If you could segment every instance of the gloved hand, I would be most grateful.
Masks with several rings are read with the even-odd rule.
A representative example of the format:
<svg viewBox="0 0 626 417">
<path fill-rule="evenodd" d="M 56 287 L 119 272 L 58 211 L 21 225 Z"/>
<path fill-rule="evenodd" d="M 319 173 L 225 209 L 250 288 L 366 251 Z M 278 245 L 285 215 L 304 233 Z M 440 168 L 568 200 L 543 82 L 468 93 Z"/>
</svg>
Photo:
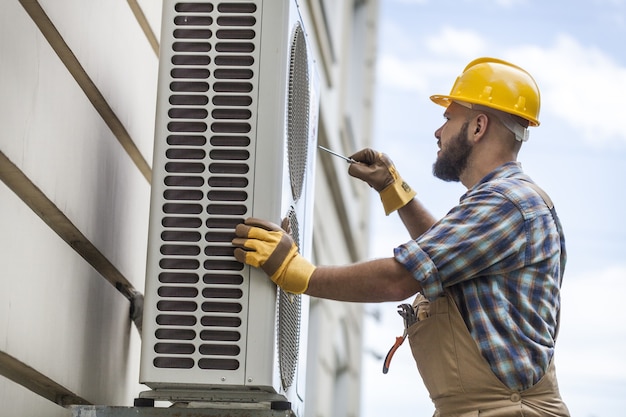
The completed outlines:
<svg viewBox="0 0 626 417">
<path fill-rule="evenodd" d="M 353 154 L 351 158 L 360 163 L 351 163 L 349 169 L 349 174 L 366 182 L 379 193 L 386 215 L 404 206 L 408 203 L 415 197 L 416 193 L 400 176 L 390 158 L 384 154 L 367 148 Z"/>
<path fill-rule="evenodd" d="M 297 294 L 303 294 L 308 287 L 309 280 L 316 267 L 298 253 L 298 248 L 289 234 L 277 225 L 273 223 L 256 218 L 247 218 L 244 223 L 237 225 L 235 232 L 237 237 L 232 240 L 233 245 L 237 247 L 234 252 L 235 258 L 239 261 L 254 267 L 259 267 L 265 271 L 271 280 L 286 291 Z"/>
</svg>

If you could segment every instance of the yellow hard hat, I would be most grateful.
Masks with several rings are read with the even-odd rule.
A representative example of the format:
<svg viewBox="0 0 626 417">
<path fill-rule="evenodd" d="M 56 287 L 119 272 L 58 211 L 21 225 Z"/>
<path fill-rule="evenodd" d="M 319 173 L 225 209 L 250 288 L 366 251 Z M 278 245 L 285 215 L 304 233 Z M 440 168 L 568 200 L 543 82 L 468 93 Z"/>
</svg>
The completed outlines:
<svg viewBox="0 0 626 417">
<path fill-rule="evenodd" d="M 476 104 L 506 112 L 520 117 L 529 121 L 530 126 L 539 126 L 540 93 L 536 82 L 528 72 L 521 68 L 508 62 L 498 59 L 486 57 L 474 60 L 467 65 L 463 72 L 456 80 L 449 95 L 434 95 L 429 98 L 437 104 L 446 107 L 453 101 L 459 101 L 467 103 Z"/>
</svg>

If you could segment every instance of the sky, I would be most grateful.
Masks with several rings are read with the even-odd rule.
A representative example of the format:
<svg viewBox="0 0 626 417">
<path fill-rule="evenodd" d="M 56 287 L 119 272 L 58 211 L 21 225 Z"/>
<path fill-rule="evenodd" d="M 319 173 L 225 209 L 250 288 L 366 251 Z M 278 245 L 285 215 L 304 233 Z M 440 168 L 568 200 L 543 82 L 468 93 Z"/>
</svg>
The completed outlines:
<svg viewBox="0 0 626 417">
<path fill-rule="evenodd" d="M 552 197 L 565 231 L 568 255 L 562 291 L 561 327 L 556 347 L 555 361 L 561 393 L 573 417 L 622 417 L 626 408 L 626 312 L 623 307 L 626 288 L 626 218 L 623 214 L 626 197 L 622 181 L 626 176 L 626 115 L 623 108 L 626 95 L 626 0 L 380 0 L 378 54 L 373 147 L 390 155 L 400 173 L 435 217 L 443 217 L 466 190 L 460 183 L 445 183 L 431 176 L 437 148 L 434 132 L 443 122 L 443 109 L 428 100 L 431 94 L 448 94 L 454 81 L 469 61 L 484 55 L 505 59 L 530 71 L 541 89 L 541 126 L 530 129 L 530 140 L 523 145 L 519 157 L 524 170 Z M 402 331 L 402 320 L 396 312 L 397 302 L 366 306 L 362 404 L 361 417 L 397 415 L 431 416 L 434 410 L 411 355 L 408 341 L 396 352 L 388 374 L 382 375 L 382 359 Z M 410 239 L 396 214 L 386 217 L 376 195 L 372 195 L 372 228 L 371 257 L 392 257 L 394 247 Z"/>
</svg>

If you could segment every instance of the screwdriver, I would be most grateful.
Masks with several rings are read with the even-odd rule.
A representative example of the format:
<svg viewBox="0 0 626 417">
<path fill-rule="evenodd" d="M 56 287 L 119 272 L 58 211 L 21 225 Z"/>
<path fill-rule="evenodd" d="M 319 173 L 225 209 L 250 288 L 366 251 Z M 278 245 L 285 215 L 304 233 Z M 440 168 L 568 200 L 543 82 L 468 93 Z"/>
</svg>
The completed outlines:
<svg viewBox="0 0 626 417">
<path fill-rule="evenodd" d="M 354 159 L 347 157 L 331 150 L 320 145 L 318 145 L 319 148 L 331 154 L 344 160 L 349 163 L 358 163 Z"/>
</svg>

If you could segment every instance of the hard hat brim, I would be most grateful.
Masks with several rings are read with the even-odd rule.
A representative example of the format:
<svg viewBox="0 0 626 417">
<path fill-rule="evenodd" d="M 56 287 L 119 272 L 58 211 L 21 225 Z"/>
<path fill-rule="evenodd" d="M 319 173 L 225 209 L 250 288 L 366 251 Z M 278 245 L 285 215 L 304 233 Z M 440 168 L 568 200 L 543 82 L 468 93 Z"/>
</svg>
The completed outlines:
<svg viewBox="0 0 626 417">
<path fill-rule="evenodd" d="M 429 98 L 436 104 L 442 106 L 446 108 L 454 101 L 459 101 L 473 104 L 477 104 L 492 108 L 521 117 L 529 121 L 529 126 L 535 127 L 540 125 L 540 122 L 536 119 L 531 119 L 527 114 L 521 113 L 512 113 L 509 109 L 502 107 L 496 106 L 491 103 L 483 103 L 483 102 L 465 99 L 460 99 L 453 96 L 447 95 L 433 95 Z"/>
</svg>

